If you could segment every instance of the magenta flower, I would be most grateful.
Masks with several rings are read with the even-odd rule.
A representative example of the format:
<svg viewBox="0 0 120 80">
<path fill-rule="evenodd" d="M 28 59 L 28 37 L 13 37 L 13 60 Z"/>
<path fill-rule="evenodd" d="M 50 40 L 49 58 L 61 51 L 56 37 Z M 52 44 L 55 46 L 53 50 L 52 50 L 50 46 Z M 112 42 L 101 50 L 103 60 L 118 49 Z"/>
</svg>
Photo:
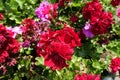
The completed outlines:
<svg viewBox="0 0 120 80">
<path fill-rule="evenodd" d="M 30 47 L 31 43 L 30 45 L 30 41 L 26 40 L 23 42 L 22 43 L 22 47 L 26 48 L 24 47 Z"/>
<path fill-rule="evenodd" d="M 45 1 L 39 4 L 41 5 L 37 8 L 36 8 L 35 12 L 38 17 L 39 18 L 43 21 L 47 21 L 50 22 L 50 20 L 56 18 L 58 11 L 57 13 L 58 4 L 57 3 L 53 4 L 51 4 L 47 1 Z"/>
<path fill-rule="evenodd" d="M 117 15 L 120 19 L 120 8 L 119 7 L 117 11 Z"/>
<path fill-rule="evenodd" d="M 85 34 L 85 36 L 89 38 L 93 38 L 94 36 L 95 35 L 91 32 L 90 27 L 91 27 L 89 23 L 85 24 L 85 27 L 82 29 L 84 34 Z"/>
</svg>

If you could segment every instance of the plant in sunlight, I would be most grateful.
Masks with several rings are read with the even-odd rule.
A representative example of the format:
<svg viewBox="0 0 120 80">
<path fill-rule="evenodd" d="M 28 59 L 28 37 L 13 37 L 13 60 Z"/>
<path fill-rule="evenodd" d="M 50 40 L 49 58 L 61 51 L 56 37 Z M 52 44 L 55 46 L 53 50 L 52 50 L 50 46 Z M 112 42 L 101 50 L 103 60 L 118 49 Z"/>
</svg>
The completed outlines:
<svg viewBox="0 0 120 80">
<path fill-rule="evenodd" d="M 22 79 L 29 80 L 102 80 L 108 76 L 114 77 L 119 76 L 120 67 L 119 63 L 120 57 L 120 0 L 106 0 L 108 1 L 100 0 L 2 0 L 0 4 L 0 80 L 4 80 L 8 79 L 13 80 L 24 80 Z"/>
</svg>

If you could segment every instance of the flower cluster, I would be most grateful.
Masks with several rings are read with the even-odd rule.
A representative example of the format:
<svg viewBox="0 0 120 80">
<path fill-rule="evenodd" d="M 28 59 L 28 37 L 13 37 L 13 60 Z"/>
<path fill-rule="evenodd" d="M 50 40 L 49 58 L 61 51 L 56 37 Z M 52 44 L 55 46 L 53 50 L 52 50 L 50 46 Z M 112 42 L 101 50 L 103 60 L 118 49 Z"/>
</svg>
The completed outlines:
<svg viewBox="0 0 120 80">
<path fill-rule="evenodd" d="M 51 22 L 48 20 L 52 20 L 56 18 L 58 13 L 57 11 L 58 7 L 58 4 L 57 3 L 53 4 L 51 4 L 47 1 L 45 1 L 39 4 L 41 5 L 37 8 L 36 7 L 36 11 L 35 12 L 38 17 L 39 18 L 43 21 L 46 21 Z"/>
<path fill-rule="evenodd" d="M 111 64 L 108 64 L 111 58 L 119 56 L 120 50 L 119 52 L 120 46 L 120 31 L 119 33 L 120 28 L 118 24 L 120 16 L 120 10 L 118 5 L 120 5 L 120 0 L 111 0 L 111 4 L 114 6 L 107 7 L 108 3 L 104 5 L 104 0 L 75 0 L 42 0 L 44 1 L 33 6 L 40 5 L 35 10 L 33 9 L 27 12 L 27 13 L 34 10 L 36 15 L 36 18 L 33 14 L 26 16 L 26 12 L 22 14 L 24 15 L 19 17 L 22 21 L 21 24 L 17 16 L 15 18 L 12 13 L 7 13 L 6 6 L 4 11 L 4 9 L 0 8 L 0 11 L 6 12 L 4 15 L 0 13 L 0 22 L 4 22 L 0 26 L 0 71 L 4 74 L 9 70 L 13 73 L 7 75 L 0 77 L 0 79 L 6 79 L 12 76 L 11 80 L 15 80 L 17 79 L 21 80 L 26 79 L 31 80 L 38 79 L 45 80 L 49 78 L 52 80 L 66 80 L 68 77 L 68 80 L 72 80 L 75 75 L 74 80 L 99 80 L 103 78 L 102 73 L 106 72 L 107 68 L 110 67 L 112 73 L 120 72 L 120 58 L 116 58 L 112 59 Z M 17 9 L 14 11 L 23 11 L 22 8 L 27 10 L 33 8 L 30 6 L 25 7 L 21 5 L 17 5 Z M 2 0 L 3 4 L 8 2 Z M 9 8 L 13 11 L 13 6 Z M 21 2 L 17 1 L 15 2 L 19 4 Z M 22 20 L 20 17 L 26 17 Z M 40 1 L 32 1 L 36 3 Z M 20 14 L 20 12 L 16 12 L 16 14 Z M 8 21 L 10 19 L 9 23 L 4 23 Z M 81 74 L 74 75 L 77 73 L 82 73 Z M 11 22 L 13 26 L 9 25 Z M 11 0 L 10 5 L 13 1 Z M 112 14 L 116 14 L 117 16 L 113 15 Z M 27 2 L 31 3 L 29 0 Z M 117 14 L 115 12 L 117 9 Z M 113 21 L 115 23 L 112 25 Z M 64 74 L 66 74 L 65 79 Z M 25 1 L 23 0 L 23 4 Z M 5 15 L 5 20 L 4 18 Z"/>
<path fill-rule="evenodd" d="M 85 19 L 90 19 L 94 16 L 97 16 L 101 14 L 102 10 L 102 5 L 97 1 L 99 0 L 95 1 L 89 2 L 83 7 L 82 13 Z"/>
<path fill-rule="evenodd" d="M 98 0 L 93 1 L 95 0 L 91 1 L 93 2 L 88 2 L 84 8 L 83 8 L 82 12 L 85 19 L 89 19 L 90 20 L 89 23 L 89 27 L 88 27 L 86 32 L 85 28 L 86 30 L 86 25 L 83 30 L 83 31 L 86 36 L 86 37 L 90 37 L 91 38 L 95 35 L 108 33 L 110 27 L 112 23 L 112 14 L 108 12 L 103 11 L 103 10 L 102 6 Z"/>
<path fill-rule="evenodd" d="M 12 37 L 14 33 L 11 31 L 7 29 L 6 28 L 4 25 L 0 24 L 0 66 L 4 66 L 2 64 L 6 65 L 5 64 L 8 66 L 12 66 L 17 63 L 13 63 L 13 61 L 11 61 L 15 58 L 12 58 L 14 54 L 15 55 L 17 53 L 18 53 L 20 46 L 19 42 L 15 39 Z M 3 70 L 4 74 L 6 71 L 4 72 Z M 1 69 L 3 69 L 2 67 Z M 4 68 L 5 70 L 5 67 Z"/>
<path fill-rule="evenodd" d="M 74 29 L 69 27 L 65 27 L 64 29 L 54 31 L 50 30 L 44 34 L 42 35 L 41 36 L 40 41 L 38 45 L 37 51 L 38 55 L 45 57 L 44 58 L 44 63 L 45 65 L 50 67 L 53 70 L 59 69 L 57 70 L 59 70 L 63 68 L 63 67 L 67 67 L 69 65 L 65 62 L 68 60 L 71 60 L 72 56 L 74 52 L 74 48 L 77 46 L 81 46 L 80 40 L 78 36 L 74 31 Z"/>
<path fill-rule="evenodd" d="M 77 74 L 74 79 L 75 80 L 101 80 L 99 75 L 87 74 L 85 73 L 81 75 Z"/>
<path fill-rule="evenodd" d="M 72 14 L 70 18 L 70 21 L 73 23 L 77 22 L 79 19 L 76 15 Z"/>
<path fill-rule="evenodd" d="M 45 31 L 47 31 L 49 24 L 49 23 L 45 21 L 39 22 L 37 22 L 30 18 L 28 18 L 26 19 L 22 22 L 20 26 L 22 30 L 22 35 L 23 41 L 22 45 L 23 47 L 27 47 L 31 46 L 29 45 L 33 43 L 37 44 L 38 41 L 39 43 L 40 36 L 39 38 L 40 34 L 44 34 Z"/>
<path fill-rule="evenodd" d="M 120 58 L 115 58 L 111 60 L 111 62 L 110 66 L 112 70 L 112 73 L 114 73 L 118 71 L 120 72 Z"/>
</svg>

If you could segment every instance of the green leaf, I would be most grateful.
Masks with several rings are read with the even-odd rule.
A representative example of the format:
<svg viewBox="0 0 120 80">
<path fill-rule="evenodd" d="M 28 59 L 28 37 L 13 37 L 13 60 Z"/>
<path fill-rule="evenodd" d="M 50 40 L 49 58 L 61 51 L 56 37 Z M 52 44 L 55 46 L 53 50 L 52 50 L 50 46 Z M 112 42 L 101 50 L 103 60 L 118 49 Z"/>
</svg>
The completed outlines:
<svg viewBox="0 0 120 80">
<path fill-rule="evenodd" d="M 14 0 L 17 2 L 21 9 L 23 9 L 23 4 L 24 4 L 26 0 Z M 33 0 L 33 1 L 34 1 L 35 0 Z"/>
<path fill-rule="evenodd" d="M 18 3 L 14 0 L 10 0 L 10 4 L 9 2 L 7 3 L 11 8 L 13 10 L 17 10 L 18 6 Z"/>
<path fill-rule="evenodd" d="M 4 5 L 2 1 L 0 3 L 0 10 L 4 10 Z"/>
<path fill-rule="evenodd" d="M 36 57 L 35 60 L 36 60 L 35 65 L 38 65 L 36 66 L 40 65 L 44 65 L 44 59 L 41 57 Z"/>
<path fill-rule="evenodd" d="M 28 50 L 24 52 L 28 55 L 32 54 L 31 53 L 31 52 L 32 51 Z"/>
<path fill-rule="evenodd" d="M 101 69 L 101 65 L 100 62 L 96 61 L 93 61 L 93 62 L 92 66 L 97 69 Z"/>
<path fill-rule="evenodd" d="M 36 4 L 38 0 L 27 0 L 28 2 L 32 4 Z"/>
<path fill-rule="evenodd" d="M 15 76 L 13 80 L 20 80 L 18 76 Z"/>
</svg>

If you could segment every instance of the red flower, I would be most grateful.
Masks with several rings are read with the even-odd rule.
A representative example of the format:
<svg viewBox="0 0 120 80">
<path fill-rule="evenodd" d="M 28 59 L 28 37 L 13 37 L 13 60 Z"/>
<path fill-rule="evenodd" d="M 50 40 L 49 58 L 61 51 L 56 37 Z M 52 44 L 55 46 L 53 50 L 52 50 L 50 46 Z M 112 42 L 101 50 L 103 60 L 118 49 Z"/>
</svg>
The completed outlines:
<svg viewBox="0 0 120 80">
<path fill-rule="evenodd" d="M 56 4 L 53 4 L 53 12 L 52 14 L 55 20 L 56 16 L 57 18 L 58 13 L 57 8 L 58 10 L 58 3 L 54 3 Z"/>
<path fill-rule="evenodd" d="M 111 2 L 112 6 L 115 6 L 113 7 L 120 5 L 120 0 L 112 0 Z"/>
<path fill-rule="evenodd" d="M 82 80 L 80 75 L 78 74 L 77 74 L 74 79 L 75 80 Z"/>
<path fill-rule="evenodd" d="M 85 34 L 84 34 L 82 29 L 76 33 L 78 34 L 78 35 L 81 40 L 84 40 L 86 38 Z"/>
<path fill-rule="evenodd" d="M 102 12 L 100 16 L 94 16 L 90 19 L 91 29 L 91 30 L 94 35 L 103 34 L 108 32 L 110 27 L 111 27 L 112 21 L 112 14 L 107 12 Z"/>
<path fill-rule="evenodd" d="M 120 58 L 115 58 L 111 60 L 111 62 L 110 66 L 112 70 L 112 73 L 114 73 L 118 71 L 120 72 Z"/>
<path fill-rule="evenodd" d="M 50 30 L 44 34 L 40 36 L 40 41 L 37 48 L 37 54 L 43 57 L 44 57 L 44 63 L 45 65 L 50 67 L 53 71 L 54 70 L 58 69 L 59 70 L 63 68 L 63 67 L 67 67 L 68 66 L 66 62 L 67 60 L 71 60 L 72 56 L 74 52 L 73 48 L 77 46 L 80 46 L 81 45 L 80 40 L 78 37 L 78 36 L 74 31 L 72 28 L 67 28 L 67 27 L 61 30 L 54 31 Z"/>
<path fill-rule="evenodd" d="M 18 52 L 20 47 L 20 45 L 18 41 L 14 39 L 10 38 L 9 37 L 8 43 L 8 47 L 7 45 L 8 50 L 10 53 L 14 53 L 14 54 Z"/>
<path fill-rule="evenodd" d="M 4 18 L 3 14 L 1 12 L 0 14 L 0 20 L 3 20 Z"/>
<path fill-rule="evenodd" d="M 89 74 L 84 73 L 84 74 L 81 75 L 77 74 L 74 79 L 75 80 L 100 80 L 100 76 L 99 75 Z"/>
<path fill-rule="evenodd" d="M 10 57 L 11 54 L 16 53 L 19 51 L 20 45 L 18 41 L 12 37 L 14 33 L 11 31 L 6 29 L 5 26 L 0 24 L 0 63 L 1 63 L 5 62 L 8 57 Z"/>
<path fill-rule="evenodd" d="M 21 24 L 22 31 L 24 33 L 30 32 L 30 30 L 32 30 L 35 23 L 35 22 L 33 19 L 29 18 L 26 19 Z M 32 32 L 32 31 L 31 32 Z"/>
<path fill-rule="evenodd" d="M 78 21 L 80 19 L 75 15 L 71 15 L 70 20 L 73 24 L 74 23 Z"/>
<path fill-rule="evenodd" d="M 6 59 L 9 55 L 7 51 L 1 51 L 0 49 L 0 63 L 2 63 L 6 61 Z"/>
<path fill-rule="evenodd" d="M 66 60 L 71 60 L 71 57 L 73 53 L 74 52 L 72 48 L 69 47 L 71 46 L 57 42 L 52 42 L 48 49 L 49 50 L 47 54 L 46 52 L 45 61 L 46 62 L 44 62 L 46 66 L 48 66 L 53 70 L 59 69 L 57 70 L 59 70 L 63 68 L 63 67 L 67 67 L 68 66 L 66 62 Z"/>
<path fill-rule="evenodd" d="M 58 33 L 60 35 L 57 37 L 61 42 L 64 41 L 66 43 L 64 44 L 68 44 L 72 47 L 75 48 L 77 46 L 81 46 L 80 40 L 81 41 L 78 36 L 77 33 L 75 33 L 74 29 L 69 27 L 66 27 L 62 30 L 60 30 L 55 33 Z"/>
<path fill-rule="evenodd" d="M 47 67 L 48 66 L 53 70 L 59 69 L 57 70 L 59 70 L 63 68 L 63 67 L 67 67 L 68 66 L 66 62 L 66 60 L 71 60 L 72 55 L 74 51 L 73 50 L 68 44 L 66 44 L 59 42 L 58 41 L 56 38 L 56 34 L 50 34 L 48 37 L 48 33 L 46 36 L 42 36 L 42 38 L 40 39 L 42 39 L 39 44 L 41 45 L 38 45 L 38 50 L 37 48 L 38 55 L 40 55 L 44 57 L 44 63 Z M 43 39 L 44 37 L 44 41 Z"/>
<path fill-rule="evenodd" d="M 58 3 L 60 7 L 63 7 L 64 5 L 64 0 L 59 0 L 59 3 Z"/>
<path fill-rule="evenodd" d="M 102 6 L 99 2 L 95 0 L 96 1 L 88 2 L 85 7 L 83 7 L 82 13 L 85 19 L 91 19 L 93 15 L 95 16 L 100 15 L 100 14 L 102 11 Z"/>
<path fill-rule="evenodd" d="M 65 5 L 66 2 L 71 2 L 73 0 L 59 0 L 59 3 L 58 3 L 60 7 L 66 6 Z"/>
</svg>

